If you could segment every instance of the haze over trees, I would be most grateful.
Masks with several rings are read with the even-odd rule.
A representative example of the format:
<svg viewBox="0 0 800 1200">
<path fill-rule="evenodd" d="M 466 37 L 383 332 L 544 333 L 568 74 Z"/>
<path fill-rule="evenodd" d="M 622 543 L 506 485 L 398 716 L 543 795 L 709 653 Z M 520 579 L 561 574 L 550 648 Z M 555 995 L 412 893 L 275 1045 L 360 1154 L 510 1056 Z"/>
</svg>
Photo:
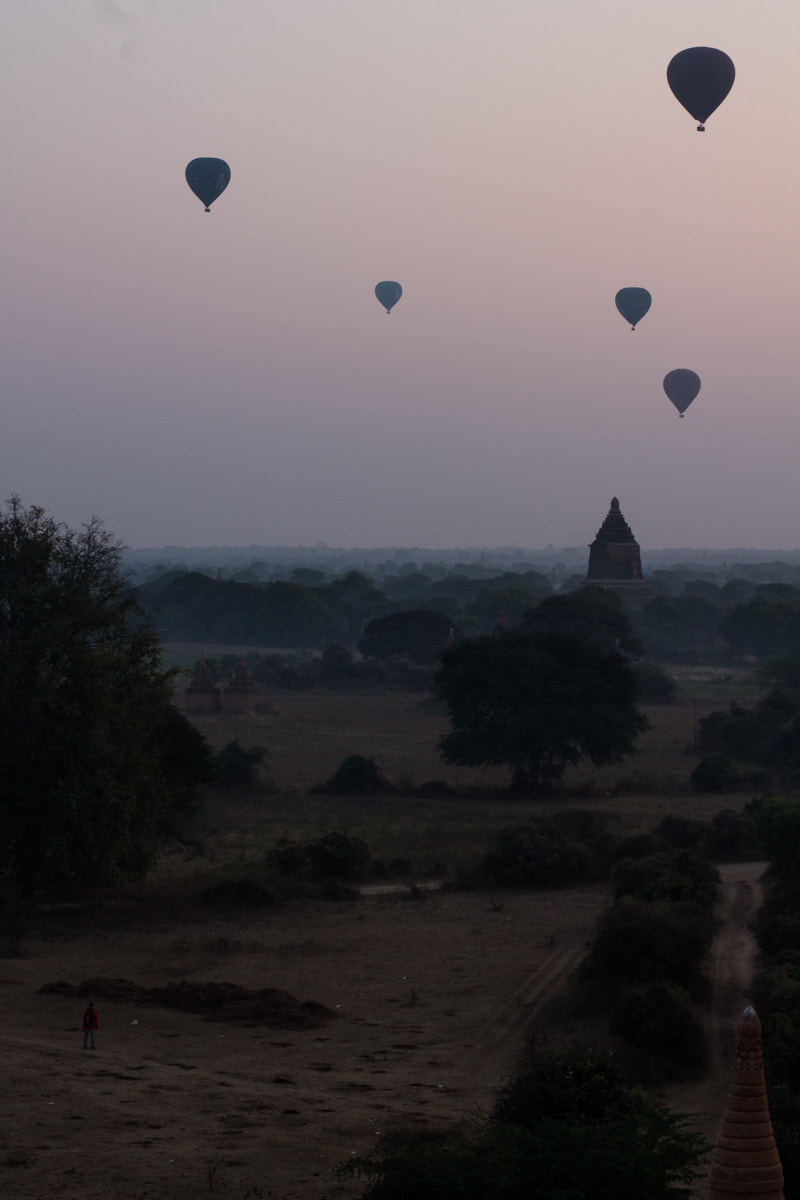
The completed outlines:
<svg viewBox="0 0 800 1200">
<path fill-rule="evenodd" d="M 518 569 L 494 568 L 481 563 L 445 564 L 389 561 L 376 565 L 374 575 L 353 568 L 332 577 L 317 568 L 272 564 L 255 560 L 222 581 L 199 569 L 152 572 L 138 591 L 164 642 L 194 641 L 316 651 L 334 642 L 382 658 L 376 644 L 359 645 L 372 623 L 398 618 L 390 656 L 416 662 L 430 661 L 431 649 L 419 635 L 420 622 L 445 630 L 440 649 L 452 624 L 462 636 L 491 633 L 502 609 L 508 627 L 578 629 L 609 650 L 618 639 L 623 653 L 660 662 L 722 665 L 745 657 L 782 654 L 800 647 L 800 567 L 790 562 L 740 563 L 713 570 L 688 564 L 655 570 L 650 578 L 658 594 L 633 615 L 633 628 L 621 635 L 614 625 L 624 613 L 615 592 L 585 585 L 585 573 L 573 574 L 563 562 L 546 573 L 523 561 L 515 564 Z M 402 614 L 417 613 L 403 626 Z"/>
</svg>

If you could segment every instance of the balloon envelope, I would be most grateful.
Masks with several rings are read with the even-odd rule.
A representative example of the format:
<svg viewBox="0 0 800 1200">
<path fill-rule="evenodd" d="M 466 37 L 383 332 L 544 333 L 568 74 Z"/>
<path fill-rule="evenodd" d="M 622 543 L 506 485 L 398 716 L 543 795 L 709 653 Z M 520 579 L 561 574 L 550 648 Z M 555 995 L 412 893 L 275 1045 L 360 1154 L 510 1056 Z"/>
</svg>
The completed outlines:
<svg viewBox="0 0 800 1200">
<path fill-rule="evenodd" d="M 618 291 L 615 297 L 615 303 L 618 310 L 625 320 L 630 322 L 632 330 L 648 311 L 652 302 L 651 294 L 646 289 L 637 287 L 627 287 Z"/>
<path fill-rule="evenodd" d="M 224 160 L 217 158 L 207 158 L 194 158 L 187 166 L 185 172 L 186 180 L 191 190 L 203 203 L 206 211 L 210 211 L 210 206 L 222 193 L 228 185 L 231 175 L 230 168 Z"/>
<path fill-rule="evenodd" d="M 673 57 L 667 68 L 667 76 L 669 87 L 682 106 L 700 123 L 698 128 L 703 129 L 703 124 L 722 102 L 731 90 L 735 77 L 735 67 L 729 56 L 722 51 L 708 47 L 693 47 L 680 52 Z"/>
<path fill-rule="evenodd" d="M 701 381 L 698 375 L 689 369 L 675 369 L 667 374 L 663 381 L 663 387 L 668 397 L 678 411 L 681 417 L 697 395 L 701 386 Z"/>
<path fill-rule="evenodd" d="M 402 294 L 402 287 L 398 282 L 392 281 L 382 281 L 377 284 L 375 288 L 375 294 L 380 303 L 385 307 L 388 314 L 400 298 Z"/>
</svg>

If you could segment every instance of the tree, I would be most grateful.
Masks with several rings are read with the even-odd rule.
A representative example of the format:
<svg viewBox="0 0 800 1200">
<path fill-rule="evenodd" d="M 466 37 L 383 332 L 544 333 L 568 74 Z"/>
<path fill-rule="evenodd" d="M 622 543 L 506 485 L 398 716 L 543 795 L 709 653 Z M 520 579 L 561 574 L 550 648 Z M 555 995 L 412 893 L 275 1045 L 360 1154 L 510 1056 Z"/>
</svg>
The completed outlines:
<svg viewBox="0 0 800 1200">
<path fill-rule="evenodd" d="M 635 739 L 650 724 L 636 706 L 637 683 L 623 656 L 605 653 L 576 634 L 560 632 L 522 632 L 514 630 L 499 637 L 479 637 L 445 650 L 434 683 L 438 696 L 446 702 L 452 727 L 438 745 L 447 762 L 476 766 L 507 766 L 513 769 L 515 785 L 536 789 L 542 784 L 559 778 L 566 767 L 587 758 L 595 765 L 616 761 L 633 752 Z"/>
<path fill-rule="evenodd" d="M 192 806 L 190 782 L 201 782 L 208 770 L 210 753 L 202 752 L 187 722 L 170 706 L 175 673 L 162 668 L 159 641 L 120 570 L 120 547 L 94 518 L 77 533 L 36 507 L 26 508 L 14 497 L 0 518 L 0 881 L 22 894 L 82 886 L 114 885 L 143 875 L 152 861 L 157 838 L 178 809 Z"/>
<path fill-rule="evenodd" d="M 620 596 L 612 590 L 592 585 L 580 587 L 569 593 L 548 596 L 522 616 L 521 627 L 528 632 L 557 630 L 580 634 L 603 651 L 610 654 L 617 646 L 625 653 L 638 658 L 642 652 L 641 641 L 635 633 Z"/>
<path fill-rule="evenodd" d="M 373 657 L 384 661 L 398 657 L 421 663 L 435 663 L 441 650 L 446 645 L 452 621 L 444 614 L 423 609 L 392 613 L 369 621 L 357 647 L 364 657 Z"/>
</svg>

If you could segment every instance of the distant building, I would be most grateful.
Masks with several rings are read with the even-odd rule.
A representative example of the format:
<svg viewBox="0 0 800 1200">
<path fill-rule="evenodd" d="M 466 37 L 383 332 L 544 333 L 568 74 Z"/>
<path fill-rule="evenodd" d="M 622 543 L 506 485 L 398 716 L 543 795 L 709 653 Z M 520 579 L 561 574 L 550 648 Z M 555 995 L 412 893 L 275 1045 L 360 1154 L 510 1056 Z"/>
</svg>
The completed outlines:
<svg viewBox="0 0 800 1200">
<path fill-rule="evenodd" d="M 590 552 L 586 583 L 616 591 L 628 607 L 640 607 L 655 596 L 655 589 L 643 579 L 640 548 L 620 510 L 618 498 L 614 497 L 607 515 L 595 539 L 590 545 Z"/>
<path fill-rule="evenodd" d="M 224 689 L 223 698 L 223 705 L 226 710 L 243 711 L 257 707 L 260 697 L 260 689 L 251 679 L 242 655 L 233 679 L 229 686 Z"/>
<path fill-rule="evenodd" d="M 220 707 L 220 690 L 213 682 L 203 655 L 201 653 L 201 658 L 195 669 L 193 680 L 186 689 L 184 695 L 184 706 L 187 711 L 194 712 L 217 712 Z"/>
</svg>

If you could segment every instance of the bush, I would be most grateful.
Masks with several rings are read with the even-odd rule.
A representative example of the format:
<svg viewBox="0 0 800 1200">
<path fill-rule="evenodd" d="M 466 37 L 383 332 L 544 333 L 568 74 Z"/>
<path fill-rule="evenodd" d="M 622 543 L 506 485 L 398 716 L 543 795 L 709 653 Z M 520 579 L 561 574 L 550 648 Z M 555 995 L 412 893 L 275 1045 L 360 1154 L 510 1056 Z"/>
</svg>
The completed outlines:
<svg viewBox="0 0 800 1200">
<path fill-rule="evenodd" d="M 637 861 L 625 859 L 613 868 L 612 877 L 615 899 L 625 896 L 632 896 L 650 903 L 661 900 L 676 902 L 690 901 L 707 910 L 712 909 L 716 900 L 720 874 L 707 861 L 688 850 L 661 853 Z"/>
<path fill-rule="evenodd" d="M 739 782 L 739 776 L 730 760 L 723 755 L 705 756 L 691 773 L 690 778 L 692 784 L 697 791 L 708 793 L 723 793 L 735 791 Z"/>
<path fill-rule="evenodd" d="M 334 830 L 320 838 L 303 843 L 285 838 L 278 841 L 269 857 L 270 863 L 277 870 L 285 874 L 318 879 L 359 880 L 367 877 L 372 871 L 372 856 L 369 846 L 362 839 Z"/>
<path fill-rule="evenodd" d="M 709 828 L 703 821 L 669 815 L 662 820 L 655 830 L 656 835 L 673 846 L 684 849 L 692 848 L 705 839 L 709 833 Z"/>
<path fill-rule="evenodd" d="M 345 758 L 337 770 L 325 785 L 325 790 L 338 794 L 361 794 L 379 792 L 393 792 L 397 790 L 379 768 L 374 759 L 358 755 L 351 755 Z"/>
<path fill-rule="evenodd" d="M 596 877 L 599 872 L 599 865 L 596 857 L 589 848 L 576 840 L 568 838 L 545 826 L 520 825 L 502 829 L 494 838 L 494 849 L 485 854 L 480 864 L 479 873 L 480 880 L 493 886 L 510 887 L 553 887 L 564 886 Z"/>
<path fill-rule="evenodd" d="M 372 856 L 369 846 L 360 838 L 334 831 L 308 843 L 307 852 L 313 875 L 317 878 L 348 880 L 362 879 L 369 875 Z"/>
<path fill-rule="evenodd" d="M 625 895 L 598 922 L 598 930 L 580 969 L 580 977 L 597 985 L 604 985 L 612 994 L 625 985 L 667 981 L 695 990 L 699 988 L 701 966 L 711 940 L 713 927 L 711 915 L 691 903 L 650 902 Z"/>
<path fill-rule="evenodd" d="M 731 860 L 747 860 L 753 858 L 758 852 L 756 820 L 746 812 L 738 813 L 727 809 L 715 814 L 711 821 L 711 836 L 708 846 L 709 853 L 716 858 Z"/>
<path fill-rule="evenodd" d="M 237 738 L 223 746 L 217 755 L 216 762 L 219 784 L 226 789 L 238 787 L 252 787 L 258 783 L 258 770 L 267 755 L 263 747 L 256 745 L 246 748 L 239 743 Z"/>
<path fill-rule="evenodd" d="M 654 663 L 645 661 L 631 662 L 631 667 L 638 683 L 640 699 L 643 703 L 660 704 L 669 704 L 673 702 L 677 693 L 677 684 L 674 678 L 661 667 Z"/>
<path fill-rule="evenodd" d="M 367 1177 L 363 1200 L 529 1200 L 533 1197 L 550 1200 L 663 1200 L 683 1194 L 697 1173 L 699 1161 L 707 1149 L 701 1137 L 687 1130 L 687 1119 L 674 1114 L 636 1089 L 627 1087 L 618 1063 L 608 1053 L 576 1046 L 561 1054 L 544 1055 L 526 1066 L 501 1093 L 493 1120 L 437 1131 L 400 1130 L 383 1136 L 371 1155 L 344 1163 L 339 1175 Z"/>
<path fill-rule="evenodd" d="M 253 879 L 239 879 L 223 880 L 203 891 L 200 897 L 201 901 L 213 907 L 230 910 L 253 909 L 275 906 L 277 902 L 274 893 Z"/>
<path fill-rule="evenodd" d="M 23 941 L 35 930 L 35 905 L 20 895 L 15 888 L 7 886 L 0 897 L 0 937 L 5 943 L 4 957 L 21 957 Z"/>
<path fill-rule="evenodd" d="M 688 1005 L 689 997 L 683 990 L 660 984 L 643 989 L 636 989 L 623 998 L 614 1009 L 609 1024 L 610 1031 L 638 1050 L 656 1058 L 660 1069 L 673 1077 L 684 1077 L 701 1073 L 705 1057 L 705 1039 L 703 1030 L 690 1011 Z"/>
</svg>

